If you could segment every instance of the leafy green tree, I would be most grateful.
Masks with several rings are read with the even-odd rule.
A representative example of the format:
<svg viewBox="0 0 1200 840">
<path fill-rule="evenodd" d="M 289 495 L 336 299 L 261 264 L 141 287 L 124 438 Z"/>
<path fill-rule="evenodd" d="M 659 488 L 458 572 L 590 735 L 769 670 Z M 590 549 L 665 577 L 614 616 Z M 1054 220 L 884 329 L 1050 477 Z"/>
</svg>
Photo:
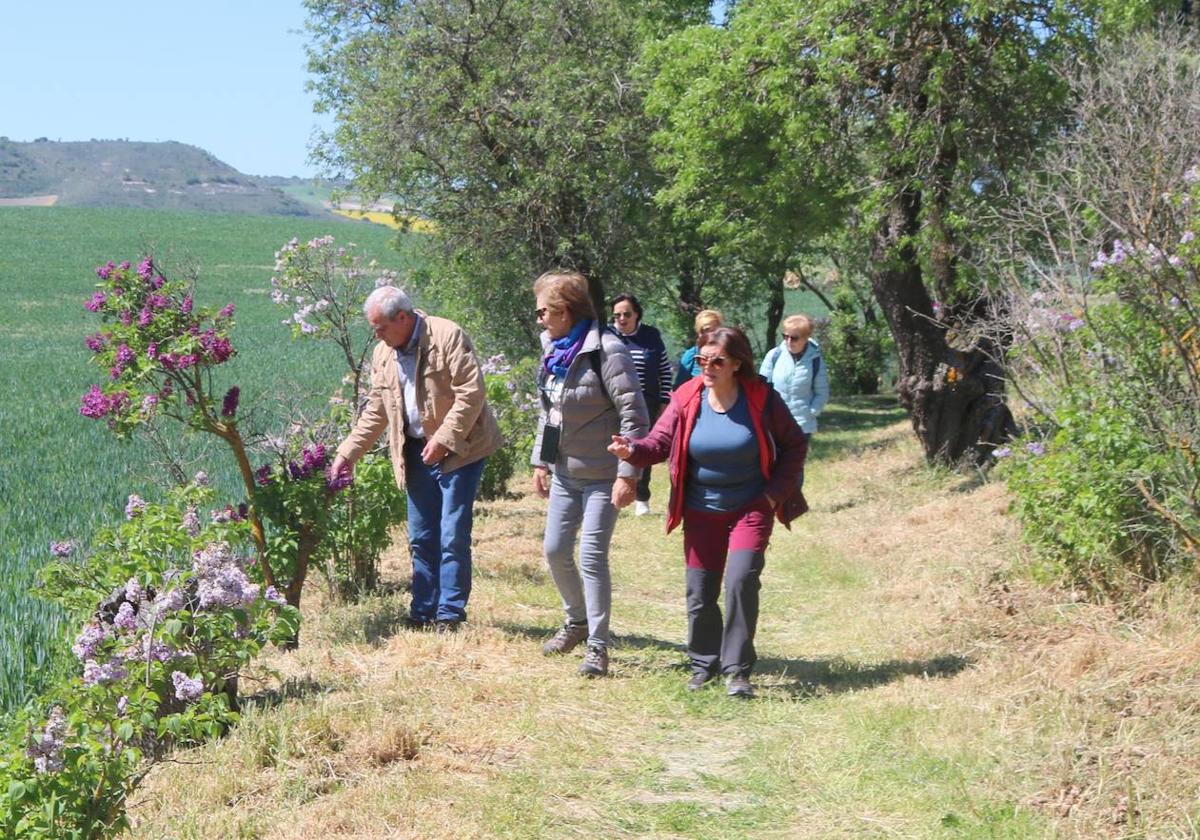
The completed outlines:
<svg viewBox="0 0 1200 840">
<path fill-rule="evenodd" d="M 581 270 L 593 280 L 597 302 L 605 286 L 624 285 L 657 272 L 672 249 L 649 199 L 657 184 L 648 153 L 649 126 L 631 69 L 645 40 L 707 16 L 707 4 L 693 0 L 653 0 L 633 6 L 609 0 L 308 0 L 311 68 L 320 107 L 334 115 L 336 127 L 317 152 L 329 169 L 350 173 L 363 193 L 398 195 L 397 212 L 425 218 L 436 225 L 425 292 L 496 349 L 526 353 L 536 344 L 530 281 L 543 271 L 558 265 Z"/>
<path fill-rule="evenodd" d="M 691 29 L 668 40 L 652 102 L 680 132 L 658 138 L 672 182 L 661 196 L 700 215 L 729 243 L 751 242 L 730 218 L 760 231 L 772 212 L 788 216 L 796 235 L 812 240 L 838 220 L 839 207 L 853 207 L 855 214 L 841 220 L 870 245 L 866 269 L 874 296 L 893 335 L 899 359 L 899 391 L 929 460 L 981 459 L 1011 427 L 994 363 L 997 347 L 961 339 L 984 310 L 969 260 L 976 211 L 1039 141 L 1062 124 L 1066 86 L 1053 67 L 1066 56 L 1087 50 L 1095 34 L 1098 11 L 1088 0 L 904 0 L 886 5 L 834 0 L 801 4 L 788 0 L 744 0 L 738 3 L 726 29 Z"/>
</svg>

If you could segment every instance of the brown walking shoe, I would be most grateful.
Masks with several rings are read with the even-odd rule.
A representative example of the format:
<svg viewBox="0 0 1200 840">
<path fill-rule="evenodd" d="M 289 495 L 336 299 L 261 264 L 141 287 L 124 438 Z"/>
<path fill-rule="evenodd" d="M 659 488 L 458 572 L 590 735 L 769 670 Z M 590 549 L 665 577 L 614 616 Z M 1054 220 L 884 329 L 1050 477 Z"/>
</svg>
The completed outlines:
<svg viewBox="0 0 1200 840">
<path fill-rule="evenodd" d="M 589 677 L 607 676 L 609 659 L 607 648 L 603 646 L 589 645 L 585 653 L 582 664 L 579 669 L 580 674 Z"/>
<path fill-rule="evenodd" d="M 543 645 L 543 653 L 547 655 L 566 654 L 588 638 L 588 628 L 586 623 L 576 624 L 567 621 L 549 641 Z"/>
</svg>

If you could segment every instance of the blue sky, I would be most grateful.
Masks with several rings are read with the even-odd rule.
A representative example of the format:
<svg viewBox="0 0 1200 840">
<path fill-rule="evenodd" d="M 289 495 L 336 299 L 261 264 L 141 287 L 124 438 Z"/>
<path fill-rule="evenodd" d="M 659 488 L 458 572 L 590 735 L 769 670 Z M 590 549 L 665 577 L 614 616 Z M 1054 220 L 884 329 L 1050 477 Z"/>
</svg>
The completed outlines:
<svg viewBox="0 0 1200 840">
<path fill-rule="evenodd" d="M 312 96 L 306 90 L 304 10 L 300 0 L 182 0 L 5 0 L 0 6 L 6 37 L 0 55 L 0 135 L 25 142 L 41 137 L 62 141 L 125 138 L 143 141 L 174 140 L 199 146 L 248 175 L 315 175 L 315 170 L 306 160 L 314 131 L 331 125 L 325 117 L 312 113 Z"/>
</svg>

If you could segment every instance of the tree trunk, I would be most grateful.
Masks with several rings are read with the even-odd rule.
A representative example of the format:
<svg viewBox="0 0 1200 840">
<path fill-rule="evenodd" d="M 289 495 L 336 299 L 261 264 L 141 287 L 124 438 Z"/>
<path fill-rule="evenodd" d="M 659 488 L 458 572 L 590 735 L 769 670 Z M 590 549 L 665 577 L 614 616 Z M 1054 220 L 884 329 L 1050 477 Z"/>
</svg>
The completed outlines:
<svg viewBox="0 0 1200 840">
<path fill-rule="evenodd" d="M 1003 381 L 987 347 L 956 349 L 948 344 L 945 324 L 935 317 L 914 244 L 920 225 L 921 195 L 915 191 L 904 191 L 896 198 L 875 232 L 872 250 L 872 289 L 893 334 L 899 359 L 898 395 L 909 415 L 928 462 L 957 464 L 965 460 L 982 464 L 995 444 L 1012 436 L 1013 424 L 1003 397 Z"/>
</svg>

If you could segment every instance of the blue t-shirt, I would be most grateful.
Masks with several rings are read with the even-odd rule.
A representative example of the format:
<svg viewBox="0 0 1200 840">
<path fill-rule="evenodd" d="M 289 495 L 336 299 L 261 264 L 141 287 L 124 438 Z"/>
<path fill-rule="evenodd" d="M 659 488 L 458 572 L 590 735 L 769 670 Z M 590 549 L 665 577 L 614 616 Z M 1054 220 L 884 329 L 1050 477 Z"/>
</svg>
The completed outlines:
<svg viewBox="0 0 1200 840">
<path fill-rule="evenodd" d="M 739 509 L 764 492 L 766 483 L 760 468 L 758 442 L 754 430 L 745 393 L 740 388 L 736 402 L 727 413 L 721 414 L 710 406 L 706 388 L 700 392 L 700 411 L 688 442 L 687 480 L 685 498 L 686 506 L 693 509 L 716 511 L 731 511 Z"/>
</svg>

